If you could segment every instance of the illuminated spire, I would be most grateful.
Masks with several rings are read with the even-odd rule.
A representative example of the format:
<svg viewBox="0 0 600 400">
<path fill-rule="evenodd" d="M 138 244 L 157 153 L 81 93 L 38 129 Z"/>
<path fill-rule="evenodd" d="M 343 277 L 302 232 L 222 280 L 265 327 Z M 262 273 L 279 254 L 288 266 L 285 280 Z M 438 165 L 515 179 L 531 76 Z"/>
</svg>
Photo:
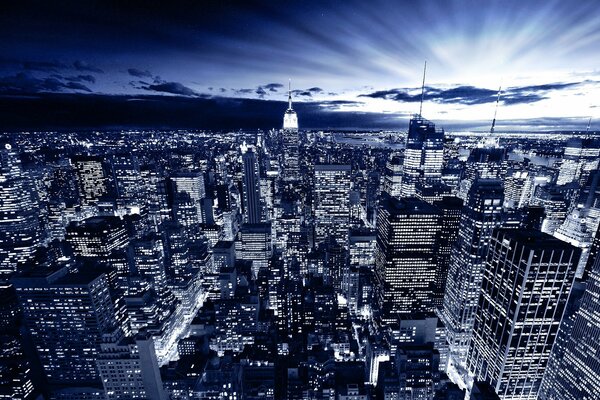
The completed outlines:
<svg viewBox="0 0 600 400">
<path fill-rule="evenodd" d="M 292 103 L 291 78 L 288 85 L 288 108 L 284 114 L 283 129 L 291 129 L 298 130 L 298 120 L 296 112 L 292 109 Z"/>
<path fill-rule="evenodd" d="M 292 105 L 291 85 L 291 80 L 290 78 L 288 85 L 288 110 L 293 110 Z"/>
</svg>

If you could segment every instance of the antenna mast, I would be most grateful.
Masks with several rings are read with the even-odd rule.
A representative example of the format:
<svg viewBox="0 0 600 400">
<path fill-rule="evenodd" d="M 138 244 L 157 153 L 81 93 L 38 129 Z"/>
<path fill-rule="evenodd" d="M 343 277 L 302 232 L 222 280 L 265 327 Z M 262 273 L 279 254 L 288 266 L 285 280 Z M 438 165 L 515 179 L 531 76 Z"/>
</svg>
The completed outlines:
<svg viewBox="0 0 600 400">
<path fill-rule="evenodd" d="M 494 116 L 493 119 L 490 131 L 490 134 L 493 134 L 494 132 L 496 121 L 497 112 L 498 108 L 501 91 L 501 85 L 498 90 L 496 103 L 495 108 Z"/>
<path fill-rule="evenodd" d="M 289 79 L 288 86 L 288 109 L 291 110 L 292 108 L 292 104 L 291 87 L 291 79 Z"/>
<path fill-rule="evenodd" d="M 424 89 L 426 74 L 426 67 L 427 63 L 425 60 L 423 73 L 422 88 L 419 113 L 419 118 L 422 118 L 422 109 L 424 97 Z"/>
</svg>

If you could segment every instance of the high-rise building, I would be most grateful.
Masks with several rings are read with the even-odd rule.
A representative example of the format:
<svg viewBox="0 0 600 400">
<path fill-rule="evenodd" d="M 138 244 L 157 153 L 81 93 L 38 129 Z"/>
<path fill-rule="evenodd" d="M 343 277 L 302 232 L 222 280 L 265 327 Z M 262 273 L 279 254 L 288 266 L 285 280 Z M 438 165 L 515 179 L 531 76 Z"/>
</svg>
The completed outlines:
<svg viewBox="0 0 600 400">
<path fill-rule="evenodd" d="M 27 261 L 33 254 L 40 241 L 40 225 L 34 189 L 32 184 L 22 170 L 19 157 L 10 144 L 4 144 L 0 150 L 0 277 L 6 277 L 17 270 L 17 265 Z"/>
<path fill-rule="evenodd" d="M 101 344 L 106 340 L 107 336 L 118 335 L 119 325 L 115 316 L 115 308 L 109 290 L 109 282 L 105 273 L 96 272 L 89 268 L 82 272 L 70 273 L 67 266 L 54 271 L 42 270 L 14 277 L 13 281 L 24 315 L 25 323 L 30 333 L 49 384 L 71 386 L 102 386 L 96 363 Z"/>
<path fill-rule="evenodd" d="M 121 219 L 117 217 L 92 217 L 80 222 L 73 222 L 67 229 L 66 240 L 71 246 L 75 255 L 86 257 L 107 257 L 113 251 L 125 247 L 128 242 L 128 237 L 123 223 Z"/>
<path fill-rule="evenodd" d="M 450 353 L 449 358 L 450 364 L 464 374 L 464 370 L 475 314 L 477 308 L 480 288 L 487 247 L 491 238 L 493 229 L 499 225 L 502 212 L 503 196 L 503 190 L 500 180 L 478 180 L 471 186 L 468 200 L 463 209 L 459 227 L 458 239 L 451 253 L 442 312 L 442 319 L 447 329 L 447 337 Z"/>
<path fill-rule="evenodd" d="M 471 186 L 479 179 L 504 179 L 507 171 L 507 162 L 506 149 L 500 146 L 496 140 L 491 139 L 479 143 L 477 147 L 473 148 L 467 160 L 466 166 L 464 170 L 463 177 L 459 185 L 458 196 L 466 202 Z"/>
<path fill-rule="evenodd" d="M 261 223 L 257 224 L 243 224 L 238 234 L 238 237 L 235 243 L 236 255 L 236 259 L 251 261 L 253 274 L 257 277 L 259 269 L 268 267 L 269 261 L 272 255 L 272 232 L 270 223 Z"/>
<path fill-rule="evenodd" d="M 143 190 L 143 185 L 139 163 L 136 155 L 114 155 L 111 159 L 111 169 L 117 197 L 127 202 L 136 202 L 140 205 L 145 203 L 145 194 Z"/>
<path fill-rule="evenodd" d="M 590 399 L 596 398 L 600 392 L 600 381 L 597 374 L 600 369 L 600 355 L 598 351 L 600 347 L 600 259 L 596 259 L 595 265 L 590 272 L 586 289 L 581 300 L 580 308 L 575 315 L 573 325 L 567 338 L 561 360 L 550 380 L 548 376 L 544 377 L 546 393 L 541 398 L 545 400 L 567 400 Z"/>
<path fill-rule="evenodd" d="M 25 342 L 20 327 L 20 314 L 18 300 L 12 285 L 4 283 L 0 283 L 0 342 L 2 346 L 2 350 L 0 353 L 0 399 L 23 400 L 33 399 L 35 397 L 33 376 L 34 374 L 31 367 L 31 362 L 25 355 Z"/>
<path fill-rule="evenodd" d="M 469 368 L 477 379 L 490 383 L 501 399 L 537 399 L 541 383 L 568 299 L 581 250 L 537 230 L 497 229 L 492 238 L 486 260 L 468 359 Z"/>
<path fill-rule="evenodd" d="M 443 130 L 436 129 L 435 124 L 419 116 L 414 116 L 409 123 L 409 129 L 407 137 L 404 157 L 402 181 L 401 186 L 401 197 L 415 196 L 419 184 L 423 187 L 429 187 L 441 182 L 443 162 L 444 136 Z"/>
<path fill-rule="evenodd" d="M 139 334 L 134 338 L 122 338 L 119 342 L 102 344 L 97 361 L 97 365 L 103 384 L 106 400 L 131 400 L 135 399 L 164 400 L 168 398 L 163 386 L 152 339 L 149 335 Z"/>
<path fill-rule="evenodd" d="M 288 93 L 288 108 L 285 112 L 283 122 L 282 138 L 283 156 L 283 179 L 287 181 L 294 181 L 299 180 L 299 147 L 298 118 L 296 113 L 292 107 L 292 102 L 291 89 Z"/>
<path fill-rule="evenodd" d="M 391 196 L 396 197 L 400 197 L 402 192 L 402 163 L 400 157 L 394 155 L 387 163 L 385 173 L 383 185 L 383 191 L 387 192 Z"/>
<path fill-rule="evenodd" d="M 261 216 L 262 214 L 260 198 L 260 181 L 259 168 L 256 154 L 251 147 L 243 147 L 242 151 L 243 173 L 243 194 L 244 216 L 245 222 L 253 224 L 261 222 Z"/>
<path fill-rule="evenodd" d="M 582 142 L 581 138 L 571 138 L 566 143 L 556 183 L 559 185 L 563 185 L 578 180 L 581 173 L 581 164 Z"/>
<path fill-rule="evenodd" d="M 351 165 L 315 165 L 314 213 L 315 221 L 315 234 L 316 238 L 315 242 L 323 242 L 330 236 L 342 244 L 346 244 L 349 226 L 350 211 L 349 204 L 349 199 L 351 187 Z"/>
<path fill-rule="evenodd" d="M 165 266 L 165 257 L 163 243 L 160 239 L 154 236 L 149 236 L 132 241 L 130 248 L 132 262 L 133 262 L 134 273 L 147 281 L 157 293 L 164 293 L 167 287 L 167 280 Z"/>
<path fill-rule="evenodd" d="M 377 298 L 382 320 L 386 322 L 393 322 L 398 315 L 423 312 L 434 312 L 437 297 L 442 297 L 436 291 L 440 265 L 438 257 L 443 240 L 441 233 L 447 223 L 441 210 L 437 207 L 416 198 L 406 198 L 398 199 L 387 196 L 381 201 L 377 223 L 377 239 L 375 276 L 377 289 Z"/>
<path fill-rule="evenodd" d="M 188 195 L 195 206 L 197 210 L 198 221 L 202 223 L 202 214 L 201 199 L 206 196 L 204 180 L 204 176 L 202 172 L 198 171 L 182 171 L 171 175 L 170 179 L 173 184 L 173 189 L 175 193 L 174 197 L 184 193 Z"/>
<path fill-rule="evenodd" d="M 449 196 L 434 202 L 434 205 L 439 208 L 441 215 L 441 225 L 439 243 L 437 254 L 437 264 L 434 299 L 434 304 L 437 309 L 441 309 L 443 305 L 443 301 L 446 290 L 446 286 L 452 251 L 457 241 L 461 219 L 463 206 L 463 202 L 458 198 Z"/>
<path fill-rule="evenodd" d="M 72 161 L 74 165 L 77 178 L 80 198 L 82 205 L 88 205 L 97 202 L 101 197 L 107 193 L 107 179 L 101 158 L 92 156 L 79 156 L 73 158 Z"/>
</svg>

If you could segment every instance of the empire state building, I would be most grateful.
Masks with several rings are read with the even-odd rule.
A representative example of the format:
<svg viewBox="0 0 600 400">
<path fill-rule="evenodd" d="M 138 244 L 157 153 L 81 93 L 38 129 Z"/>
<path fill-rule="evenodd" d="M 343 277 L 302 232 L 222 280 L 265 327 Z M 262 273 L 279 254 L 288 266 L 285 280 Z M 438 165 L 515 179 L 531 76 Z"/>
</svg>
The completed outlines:
<svg viewBox="0 0 600 400">
<path fill-rule="evenodd" d="M 283 121 L 282 141 L 283 147 L 283 179 L 287 181 L 297 180 L 299 175 L 299 169 L 298 165 L 299 151 L 298 119 L 297 115 L 292 106 L 291 83 L 288 92 L 288 109 L 285 111 Z"/>
</svg>

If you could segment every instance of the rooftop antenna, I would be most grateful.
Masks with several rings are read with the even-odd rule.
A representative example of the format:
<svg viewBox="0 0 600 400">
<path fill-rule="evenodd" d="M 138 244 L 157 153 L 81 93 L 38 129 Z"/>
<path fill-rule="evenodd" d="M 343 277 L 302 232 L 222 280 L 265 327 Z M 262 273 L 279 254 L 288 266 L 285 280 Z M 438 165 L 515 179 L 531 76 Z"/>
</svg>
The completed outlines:
<svg viewBox="0 0 600 400">
<path fill-rule="evenodd" d="M 490 131 L 490 134 L 494 134 L 494 132 L 496 121 L 497 113 L 501 91 L 501 85 L 498 90 L 496 104 L 495 106 L 495 110 L 493 119 Z"/>
<path fill-rule="evenodd" d="M 425 60 L 423 73 L 422 88 L 419 113 L 419 118 L 422 118 L 422 109 L 424 97 L 424 89 L 426 74 L 426 66 L 427 64 Z"/>
<path fill-rule="evenodd" d="M 288 109 L 291 110 L 292 110 L 292 104 L 291 87 L 291 79 L 290 77 L 288 84 Z"/>
</svg>

